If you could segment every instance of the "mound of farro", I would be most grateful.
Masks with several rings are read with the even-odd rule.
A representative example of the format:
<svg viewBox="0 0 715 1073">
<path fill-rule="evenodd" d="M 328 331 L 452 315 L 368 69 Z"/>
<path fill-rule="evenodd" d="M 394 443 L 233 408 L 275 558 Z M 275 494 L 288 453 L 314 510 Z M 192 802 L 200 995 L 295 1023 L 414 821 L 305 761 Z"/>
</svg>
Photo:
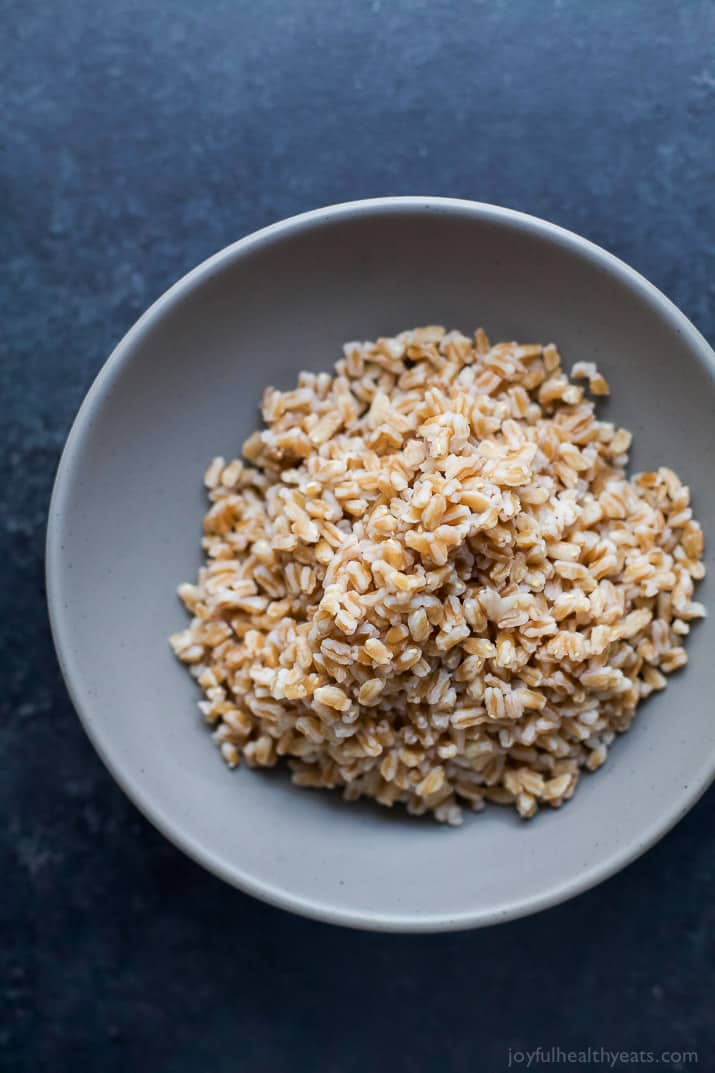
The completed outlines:
<svg viewBox="0 0 715 1073">
<path fill-rule="evenodd" d="M 543 803 L 558 806 L 573 794 L 581 769 L 599 768 L 616 733 L 627 730 L 640 699 L 666 685 L 666 674 L 687 662 L 682 640 L 704 609 L 692 600 L 694 580 L 703 577 L 702 533 L 689 508 L 689 492 L 670 469 L 625 477 L 631 433 L 597 420 L 582 387 L 568 380 L 554 345 L 490 344 L 481 329 L 473 338 L 431 326 L 372 343 L 347 343 L 334 375 L 301 373 L 294 391 L 265 390 L 262 407 L 266 428 L 248 437 L 241 460 L 214 459 L 205 475 L 211 506 L 205 519 L 203 545 L 207 560 L 196 583 L 178 589 L 194 620 L 170 641 L 206 694 L 199 705 L 229 765 L 271 766 L 285 756 L 300 786 L 342 787 L 349 800 L 364 795 L 458 824 L 464 803 L 478 810 L 486 800 L 513 804 L 527 818 Z M 593 364 L 578 363 L 570 374 L 599 396 L 609 391 Z"/>
</svg>

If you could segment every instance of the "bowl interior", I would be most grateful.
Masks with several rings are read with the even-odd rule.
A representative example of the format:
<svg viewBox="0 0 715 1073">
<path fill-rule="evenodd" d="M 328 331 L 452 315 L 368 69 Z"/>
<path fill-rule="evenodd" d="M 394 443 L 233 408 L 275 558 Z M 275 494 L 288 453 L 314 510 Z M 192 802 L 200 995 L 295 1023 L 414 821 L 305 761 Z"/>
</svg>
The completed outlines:
<svg viewBox="0 0 715 1073">
<path fill-rule="evenodd" d="M 193 580 L 199 561 L 203 471 L 211 456 L 238 454 L 243 438 L 258 424 L 257 403 L 265 384 L 288 387 L 300 369 L 330 369 L 345 340 L 391 334 L 418 324 L 439 323 L 469 331 L 482 324 L 493 339 L 556 341 L 568 367 L 576 360 L 595 360 L 606 374 L 613 394 L 601 412 L 634 431 L 634 469 L 671 465 L 692 486 L 695 513 L 715 543 L 713 375 L 708 348 L 684 318 L 646 283 L 600 250 L 538 221 L 483 206 L 418 200 L 359 204 L 299 218 L 246 240 L 196 270 L 158 303 L 129 334 L 95 384 L 78 418 L 63 458 L 51 511 L 48 550 L 48 586 L 55 637 L 72 696 L 98 749 L 125 789 L 164 832 L 222 877 L 281 905 L 348 924 L 423 929 L 492 922 L 552 903 L 605 877 L 651 842 L 687 809 L 712 775 L 715 734 L 711 697 L 712 619 L 696 627 L 688 643 L 690 666 L 643 706 L 631 731 L 617 743 L 600 773 L 584 779 L 569 806 L 525 824 L 496 806 L 450 830 L 367 804 L 347 805 L 335 795 L 295 789 L 284 775 L 226 770 L 197 712 L 198 689 L 170 653 L 166 637 L 187 621 L 174 592 L 179 581 Z M 697 598 L 708 601 L 707 580 Z"/>
</svg>

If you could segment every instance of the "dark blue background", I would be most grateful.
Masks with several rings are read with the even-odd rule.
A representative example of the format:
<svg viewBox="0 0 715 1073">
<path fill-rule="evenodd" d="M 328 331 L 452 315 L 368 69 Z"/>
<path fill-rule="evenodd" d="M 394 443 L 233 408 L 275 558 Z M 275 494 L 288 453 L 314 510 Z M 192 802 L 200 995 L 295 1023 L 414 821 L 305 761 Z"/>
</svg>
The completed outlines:
<svg viewBox="0 0 715 1073">
<path fill-rule="evenodd" d="M 223 245 L 268 222 L 321 204 L 381 194 L 430 193 L 481 199 L 540 214 L 603 244 L 642 271 L 678 303 L 706 335 L 713 339 L 715 6 L 707 0 L 490 0 L 335 0 L 2 2 L 0 6 L 2 77 L 2 412 L 7 434 L 0 457 L 2 688 L 0 807 L 1 825 L 0 1066 L 4 1071 L 246 1071 L 250 1073 L 483 1073 L 507 1069 L 507 1047 L 698 1049 L 703 1071 L 713 1062 L 713 798 L 705 799 L 654 851 L 602 887 L 542 916 L 479 932 L 423 938 L 354 933 L 289 917 L 223 886 L 168 845 L 120 794 L 86 741 L 60 681 L 43 606 L 43 539 L 48 496 L 62 444 L 81 398 L 108 352 L 143 309 L 186 270 Z"/>
</svg>

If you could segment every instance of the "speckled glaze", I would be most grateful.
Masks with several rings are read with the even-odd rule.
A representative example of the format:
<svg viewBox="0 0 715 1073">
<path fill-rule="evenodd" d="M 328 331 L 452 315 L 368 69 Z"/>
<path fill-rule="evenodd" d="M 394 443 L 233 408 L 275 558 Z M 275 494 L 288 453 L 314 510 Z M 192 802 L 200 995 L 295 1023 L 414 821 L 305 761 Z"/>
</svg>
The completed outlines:
<svg viewBox="0 0 715 1073">
<path fill-rule="evenodd" d="M 636 273 L 597 247 L 546 222 L 496 207 L 448 199 L 395 198 L 345 204 L 295 217 L 250 236 L 203 263 L 154 304 L 114 351 L 80 409 L 62 458 L 50 511 L 47 554 L 48 595 L 53 631 L 65 678 L 88 734 L 117 780 L 162 833 L 216 874 L 260 898 L 310 916 L 359 927 L 425 931 L 490 924 L 545 908 L 603 880 L 651 845 L 689 808 L 708 784 L 715 769 L 715 725 L 711 704 L 713 619 L 697 627 L 689 641 L 690 667 L 644 706 L 632 730 L 616 744 L 603 771 L 584 780 L 571 804 L 525 825 L 507 811 L 492 807 L 454 831 L 367 804 L 346 805 L 336 795 L 298 790 L 281 773 L 228 772 L 197 715 L 195 685 L 170 654 L 165 637 L 184 622 L 174 586 L 195 573 L 203 502 L 200 478 L 209 456 L 235 454 L 256 421 L 256 404 L 264 385 L 289 386 L 301 368 L 329 369 L 343 340 L 390 334 L 413 324 L 437 322 L 467 330 L 482 323 L 493 338 L 557 340 L 566 362 L 596 361 L 611 383 L 612 397 L 602 411 L 634 432 L 633 468 L 671 464 L 693 488 L 695 509 L 707 536 L 715 532 L 715 502 L 709 494 L 714 453 L 715 360 L 705 341 L 674 306 Z M 709 601 L 706 581 L 698 597 Z"/>
</svg>

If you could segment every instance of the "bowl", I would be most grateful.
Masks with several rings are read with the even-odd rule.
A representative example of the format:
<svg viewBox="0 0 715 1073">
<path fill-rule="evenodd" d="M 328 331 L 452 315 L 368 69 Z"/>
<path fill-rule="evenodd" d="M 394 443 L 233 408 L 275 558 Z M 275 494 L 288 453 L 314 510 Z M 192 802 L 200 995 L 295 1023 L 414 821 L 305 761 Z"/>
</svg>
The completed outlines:
<svg viewBox="0 0 715 1073">
<path fill-rule="evenodd" d="M 493 339 L 556 340 L 568 366 L 576 360 L 597 362 L 611 384 L 612 398 L 600 411 L 634 432 L 633 470 L 670 464 L 690 486 L 710 555 L 715 544 L 715 497 L 711 494 L 715 452 L 715 357 L 703 338 L 670 301 L 625 264 L 582 238 L 536 218 L 489 205 L 447 199 L 412 197 L 355 202 L 315 211 L 270 226 L 217 253 L 178 282 L 145 313 L 113 352 L 82 404 L 62 455 L 50 508 L 47 551 L 47 588 L 53 633 L 65 680 L 86 731 L 118 783 L 151 821 L 181 849 L 224 880 L 268 902 L 321 920 L 367 928 L 425 931 L 491 924 L 550 906 L 604 880 L 648 848 L 692 806 L 715 773 L 712 655 L 715 642 L 713 618 L 696 627 L 688 641 L 689 666 L 642 706 L 630 732 L 617 740 L 602 771 L 583 778 L 571 803 L 526 822 L 495 805 L 453 830 L 367 803 L 347 804 L 337 794 L 296 788 L 283 772 L 228 771 L 197 712 L 197 687 L 170 652 L 166 638 L 187 622 L 175 586 L 195 576 L 205 502 L 201 476 L 212 455 L 237 455 L 243 439 L 258 423 L 257 404 L 264 386 L 289 387 L 300 369 L 330 369 L 344 340 L 390 335 L 417 324 L 438 323 L 468 331 L 482 324 Z M 697 597 L 708 603 L 707 579 Z"/>
</svg>

